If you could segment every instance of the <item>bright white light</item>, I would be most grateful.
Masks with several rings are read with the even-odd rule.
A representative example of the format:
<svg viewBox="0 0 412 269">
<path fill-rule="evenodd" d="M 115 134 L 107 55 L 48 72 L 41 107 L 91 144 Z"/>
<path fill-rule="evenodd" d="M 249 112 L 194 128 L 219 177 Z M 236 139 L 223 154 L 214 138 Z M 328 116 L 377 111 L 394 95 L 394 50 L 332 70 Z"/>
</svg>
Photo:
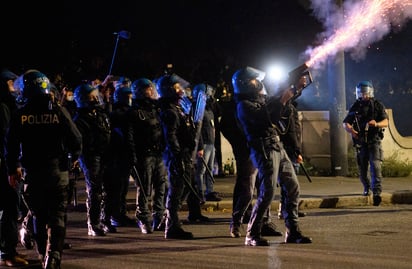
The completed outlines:
<svg viewBox="0 0 412 269">
<path fill-rule="evenodd" d="M 268 69 L 266 77 L 269 81 L 277 83 L 282 82 L 287 77 L 287 73 L 284 68 L 284 67 L 278 64 L 274 65 L 271 65 Z"/>
</svg>

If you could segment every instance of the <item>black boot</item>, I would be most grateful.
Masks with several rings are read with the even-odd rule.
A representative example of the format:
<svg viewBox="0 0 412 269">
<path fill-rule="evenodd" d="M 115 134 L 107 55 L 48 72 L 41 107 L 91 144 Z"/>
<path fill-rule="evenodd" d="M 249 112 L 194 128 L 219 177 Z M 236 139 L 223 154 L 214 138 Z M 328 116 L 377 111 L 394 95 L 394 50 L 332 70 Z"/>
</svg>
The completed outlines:
<svg viewBox="0 0 412 269">
<path fill-rule="evenodd" d="M 217 192 L 212 192 L 210 193 L 208 193 L 205 197 L 207 202 L 208 201 L 221 201 L 222 199 L 218 194 Z"/>
<path fill-rule="evenodd" d="M 147 220 L 139 220 L 137 223 L 138 228 L 142 231 L 140 232 L 144 234 L 149 234 L 153 233 L 152 222 Z"/>
<path fill-rule="evenodd" d="M 201 207 L 199 201 L 197 197 L 191 193 L 190 193 L 187 199 L 188 209 L 189 213 L 188 214 L 188 219 L 187 217 L 188 222 L 193 222 L 191 223 L 200 222 L 208 222 L 209 220 L 209 218 L 201 214 Z"/>
<path fill-rule="evenodd" d="M 177 239 L 188 240 L 193 239 L 193 234 L 190 232 L 185 231 L 180 227 L 173 227 L 165 231 L 165 238 L 168 239 Z"/>
<path fill-rule="evenodd" d="M 382 200 L 381 196 L 379 195 L 373 195 L 373 206 L 379 206 Z"/>
<path fill-rule="evenodd" d="M 241 237 L 241 233 L 240 230 L 241 224 L 239 223 L 231 223 L 230 226 L 230 236 L 233 238 L 237 238 Z"/>
<path fill-rule="evenodd" d="M 297 227 L 292 229 L 288 229 L 285 236 L 285 243 L 295 243 L 299 244 L 312 243 L 312 238 L 304 236 Z"/>
<path fill-rule="evenodd" d="M 283 236 L 283 233 L 277 230 L 277 229 L 276 225 L 272 222 L 267 222 L 263 224 L 261 230 L 261 234 L 264 236 Z"/>
<path fill-rule="evenodd" d="M 270 246 L 269 241 L 262 237 L 254 237 L 247 235 L 245 239 L 245 245 L 248 246 Z"/>
<path fill-rule="evenodd" d="M 117 228 L 114 226 L 112 224 L 110 220 L 104 220 L 100 223 L 102 224 L 101 227 L 103 229 L 104 233 L 115 233 L 117 232 Z"/>
<path fill-rule="evenodd" d="M 201 215 L 193 215 L 189 213 L 189 215 L 187 219 L 188 222 L 191 223 L 196 223 L 209 222 L 210 220 L 209 218 L 205 216 L 200 214 Z"/>
<path fill-rule="evenodd" d="M 56 251 L 52 251 L 47 253 L 45 258 L 44 261 L 44 266 L 42 266 L 46 269 L 59 269 L 61 268 L 60 265 L 61 264 L 60 253 Z"/>
<path fill-rule="evenodd" d="M 96 225 L 88 224 L 88 235 L 91 236 L 105 236 L 106 234 L 101 225 L 99 224 Z"/>
</svg>

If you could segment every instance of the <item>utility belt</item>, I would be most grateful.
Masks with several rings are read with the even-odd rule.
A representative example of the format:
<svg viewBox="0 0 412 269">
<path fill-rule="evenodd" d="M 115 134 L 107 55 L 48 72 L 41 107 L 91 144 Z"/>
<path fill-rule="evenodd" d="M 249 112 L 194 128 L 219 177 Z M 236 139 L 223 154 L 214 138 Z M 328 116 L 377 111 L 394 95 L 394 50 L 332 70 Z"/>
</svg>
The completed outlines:
<svg viewBox="0 0 412 269">
<path fill-rule="evenodd" d="M 280 141 L 280 137 L 276 135 L 268 137 L 261 137 L 255 138 L 248 140 L 248 145 L 256 150 L 266 152 L 266 150 L 273 149 L 279 151 L 280 151 L 281 144 Z"/>
</svg>

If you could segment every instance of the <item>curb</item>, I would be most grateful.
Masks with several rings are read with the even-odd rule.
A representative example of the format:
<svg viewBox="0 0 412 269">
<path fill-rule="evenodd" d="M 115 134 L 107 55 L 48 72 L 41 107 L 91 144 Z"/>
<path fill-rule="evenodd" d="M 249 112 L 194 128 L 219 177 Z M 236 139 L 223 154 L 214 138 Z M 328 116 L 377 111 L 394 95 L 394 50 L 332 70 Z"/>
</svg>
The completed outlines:
<svg viewBox="0 0 412 269">
<path fill-rule="evenodd" d="M 368 196 L 363 196 L 356 195 L 352 196 L 332 196 L 317 198 L 304 198 L 300 199 L 299 205 L 299 209 L 301 210 L 319 208 L 344 208 L 362 206 L 372 206 L 373 202 L 372 195 Z M 381 193 L 382 200 L 380 207 L 381 206 L 387 206 L 395 204 L 412 204 L 412 191 L 397 191 L 393 193 Z M 207 212 L 211 212 L 218 211 L 227 212 L 232 211 L 232 201 L 227 199 L 223 199 L 222 201 L 216 202 L 206 202 L 201 208 Z M 273 201 L 271 205 L 272 210 L 277 210 L 279 203 L 278 201 Z M 186 211 L 188 210 L 186 202 L 181 206 L 181 210 Z"/>
</svg>

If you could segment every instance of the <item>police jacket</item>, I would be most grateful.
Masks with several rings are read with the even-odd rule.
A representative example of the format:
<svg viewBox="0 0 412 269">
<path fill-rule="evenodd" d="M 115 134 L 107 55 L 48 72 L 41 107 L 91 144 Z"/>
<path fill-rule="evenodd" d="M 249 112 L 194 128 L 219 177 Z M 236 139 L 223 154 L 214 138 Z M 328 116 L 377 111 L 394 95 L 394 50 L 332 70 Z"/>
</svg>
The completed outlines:
<svg viewBox="0 0 412 269">
<path fill-rule="evenodd" d="M 240 96 L 236 96 L 237 100 L 237 117 L 241 125 L 249 145 L 255 148 L 261 149 L 263 145 L 264 148 L 275 145 L 279 140 L 278 133 L 275 126 L 272 122 L 266 104 L 266 97 L 257 95 L 255 96 Z"/>
<path fill-rule="evenodd" d="M 136 160 L 136 157 L 134 153 L 134 142 L 133 133 L 131 129 L 131 106 L 115 103 L 112 105 L 112 110 L 109 115 L 110 127 L 111 128 L 109 145 L 108 154 L 111 162 L 117 165 L 126 164 L 124 165 L 134 164 Z"/>
<path fill-rule="evenodd" d="M 9 171 L 15 171 L 17 167 L 22 166 L 28 170 L 40 170 L 44 168 L 50 168 L 48 169 L 58 168 L 62 171 L 68 171 L 68 153 L 71 153 L 74 158 L 77 158 L 81 152 L 82 146 L 82 136 L 76 126 L 73 122 L 70 115 L 67 110 L 59 105 L 50 102 L 49 97 L 41 95 L 37 98 L 33 98 L 27 101 L 25 105 L 17 110 L 12 116 L 9 131 L 7 135 L 7 153 L 6 158 Z"/>
<path fill-rule="evenodd" d="M 219 125 L 220 127 L 220 131 L 223 135 L 229 142 L 232 146 L 237 145 L 246 145 L 247 142 L 239 122 L 236 116 L 236 103 L 233 97 L 229 99 L 223 100 L 219 103 L 221 112 L 221 116 Z"/>
<path fill-rule="evenodd" d="M 136 155 L 137 156 L 160 155 L 164 150 L 165 146 L 165 142 L 160 117 L 160 109 L 157 101 L 149 99 L 138 99 L 135 103 L 131 111 L 131 122 L 133 133 Z"/>
<path fill-rule="evenodd" d="M 0 90 L 0 133 L 1 137 L 0 142 L 0 159 L 3 163 L 4 160 L 5 148 L 6 137 L 11 117 L 12 113 L 14 113 L 17 108 L 16 99 L 16 97 L 11 94 L 7 86 L 6 88 L 5 85 L 6 83 L 2 81 L 0 87 L 2 87 Z M 3 165 L 1 162 L 0 164 Z"/>
<path fill-rule="evenodd" d="M 83 137 L 83 148 L 82 155 L 86 157 L 100 156 L 104 156 L 107 152 L 110 140 L 110 124 L 108 116 L 104 109 L 99 107 L 93 108 L 80 108 L 74 117 L 74 121 L 77 126 Z"/>
<path fill-rule="evenodd" d="M 166 156 L 169 158 L 182 158 L 186 156 L 191 156 L 191 155 L 195 149 L 196 144 L 195 141 L 195 130 L 193 122 L 190 116 L 185 114 L 179 104 L 177 104 L 171 100 L 161 98 L 160 101 L 161 112 L 160 113 L 161 122 L 165 138 L 166 146 Z"/>
<path fill-rule="evenodd" d="M 388 118 L 385 108 L 383 103 L 373 98 L 372 98 L 367 101 L 364 101 L 360 99 L 356 100 L 350 108 L 346 117 L 344 118 L 343 123 L 348 123 L 352 125 L 354 129 L 358 132 L 358 139 L 353 139 L 354 145 L 358 145 L 373 144 L 377 142 L 382 140 L 384 136 L 384 129 L 380 128 L 373 127 L 369 127 L 367 123 L 371 120 L 374 120 L 378 122 Z"/>
</svg>

